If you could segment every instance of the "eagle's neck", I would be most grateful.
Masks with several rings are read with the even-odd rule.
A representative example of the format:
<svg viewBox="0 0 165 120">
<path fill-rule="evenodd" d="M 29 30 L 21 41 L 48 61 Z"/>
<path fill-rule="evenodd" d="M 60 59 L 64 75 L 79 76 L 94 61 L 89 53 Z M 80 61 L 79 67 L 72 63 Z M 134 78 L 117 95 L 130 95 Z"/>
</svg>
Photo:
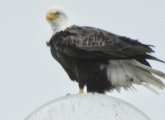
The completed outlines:
<svg viewBox="0 0 165 120">
<path fill-rule="evenodd" d="M 67 28 L 72 26 L 73 25 L 69 22 L 66 22 L 66 23 L 54 26 L 52 26 L 52 28 L 53 34 L 66 30 Z"/>
</svg>

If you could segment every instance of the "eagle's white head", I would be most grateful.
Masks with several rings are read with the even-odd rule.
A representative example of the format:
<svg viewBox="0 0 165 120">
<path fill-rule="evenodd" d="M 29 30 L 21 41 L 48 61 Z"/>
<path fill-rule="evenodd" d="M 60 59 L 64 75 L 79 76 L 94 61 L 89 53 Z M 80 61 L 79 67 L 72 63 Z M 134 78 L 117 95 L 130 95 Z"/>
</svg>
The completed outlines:
<svg viewBox="0 0 165 120">
<path fill-rule="evenodd" d="M 53 31 L 53 33 L 54 33 L 62 31 L 71 26 L 70 22 L 68 17 L 64 11 L 65 10 L 63 10 L 60 8 L 55 7 L 57 8 L 49 9 L 46 13 L 46 19 L 50 24 Z"/>
</svg>

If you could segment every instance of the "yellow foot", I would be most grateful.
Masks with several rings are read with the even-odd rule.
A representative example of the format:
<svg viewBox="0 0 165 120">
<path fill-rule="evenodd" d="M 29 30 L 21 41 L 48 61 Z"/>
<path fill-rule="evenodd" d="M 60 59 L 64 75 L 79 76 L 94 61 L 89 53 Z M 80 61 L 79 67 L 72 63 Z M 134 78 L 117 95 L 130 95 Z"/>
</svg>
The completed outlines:
<svg viewBox="0 0 165 120">
<path fill-rule="evenodd" d="M 84 93 L 84 89 L 82 88 L 79 89 L 79 94 L 83 94 Z"/>
</svg>

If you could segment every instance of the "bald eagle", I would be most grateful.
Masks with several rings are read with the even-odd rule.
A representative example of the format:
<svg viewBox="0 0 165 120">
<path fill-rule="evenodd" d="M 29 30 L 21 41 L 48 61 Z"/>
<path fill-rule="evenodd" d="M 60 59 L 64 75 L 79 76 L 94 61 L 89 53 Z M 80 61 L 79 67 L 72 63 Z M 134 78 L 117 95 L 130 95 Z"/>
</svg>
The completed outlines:
<svg viewBox="0 0 165 120">
<path fill-rule="evenodd" d="M 53 31 L 53 34 L 50 40 L 47 44 L 50 48 L 51 53 L 54 58 L 59 62 L 67 73 L 71 80 L 78 82 L 80 93 L 82 93 L 85 85 L 87 88 L 87 92 L 93 92 L 104 93 L 115 89 L 119 90 L 122 88 L 126 89 L 133 88 L 134 84 L 141 85 L 145 86 L 151 90 L 156 90 L 152 87 L 163 89 L 165 86 L 163 82 L 157 76 L 165 78 L 165 73 L 159 71 L 152 68 L 147 60 L 148 59 L 159 61 L 164 63 L 165 62 L 151 55 L 150 53 L 154 52 L 151 45 L 147 45 L 140 42 L 136 40 L 126 37 L 117 35 L 107 31 L 98 28 L 83 26 L 79 26 L 70 24 L 69 19 L 66 13 L 62 9 L 58 8 L 54 8 L 47 11 L 46 15 L 46 19 L 50 24 Z"/>
</svg>

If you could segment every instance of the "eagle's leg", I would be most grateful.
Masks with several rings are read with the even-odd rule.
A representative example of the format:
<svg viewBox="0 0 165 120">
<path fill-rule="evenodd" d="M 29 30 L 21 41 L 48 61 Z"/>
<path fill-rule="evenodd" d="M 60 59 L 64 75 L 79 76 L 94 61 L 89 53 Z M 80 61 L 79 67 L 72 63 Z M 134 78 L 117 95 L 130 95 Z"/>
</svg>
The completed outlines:
<svg viewBox="0 0 165 120">
<path fill-rule="evenodd" d="M 84 92 L 84 85 L 85 87 L 84 81 L 80 81 L 78 82 L 79 88 L 79 94 L 83 94 Z"/>
<path fill-rule="evenodd" d="M 84 88 L 79 88 L 79 94 L 83 94 L 84 92 Z"/>
</svg>

